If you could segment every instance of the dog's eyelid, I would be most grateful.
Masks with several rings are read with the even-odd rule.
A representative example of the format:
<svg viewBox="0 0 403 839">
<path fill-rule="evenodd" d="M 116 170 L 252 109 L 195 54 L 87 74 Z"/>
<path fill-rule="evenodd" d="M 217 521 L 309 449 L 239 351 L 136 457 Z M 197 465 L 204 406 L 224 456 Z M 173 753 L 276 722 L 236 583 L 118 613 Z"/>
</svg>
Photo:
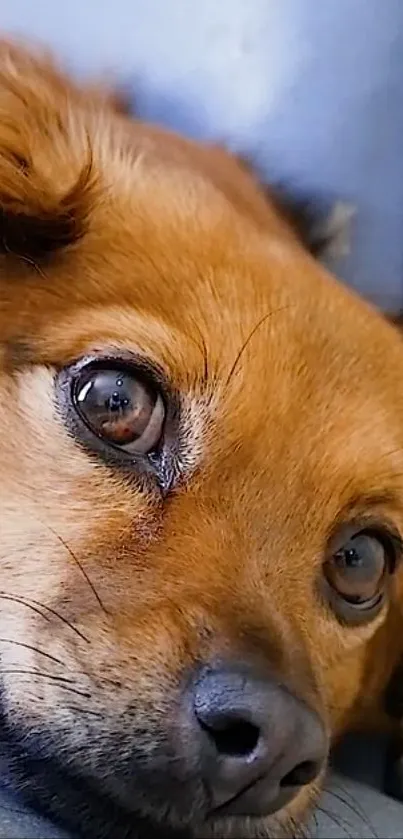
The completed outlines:
<svg viewBox="0 0 403 839">
<path fill-rule="evenodd" d="M 372 514 L 368 513 L 359 515 L 349 519 L 345 518 L 338 520 L 331 530 L 327 540 L 327 553 L 336 551 L 339 546 L 354 536 L 361 532 L 372 534 L 382 542 L 389 544 L 397 554 L 403 553 L 403 536 L 399 531 L 395 523 L 390 518 L 376 514 Z"/>
<path fill-rule="evenodd" d="M 401 501 L 397 492 L 393 489 L 385 489 L 365 492 L 356 494 L 345 504 L 340 513 L 340 520 L 345 520 L 362 517 L 371 514 L 371 511 L 396 510 L 401 509 Z"/>
<path fill-rule="evenodd" d="M 164 398 L 169 399 L 174 392 L 169 376 L 162 366 L 154 359 L 147 356 L 139 351 L 132 350 L 125 348 L 107 348 L 100 349 L 73 359 L 63 368 L 78 372 L 85 367 L 93 366 L 95 368 L 111 365 L 115 367 L 126 368 L 130 372 L 135 375 L 136 373 L 144 376 L 151 381 L 152 385 L 160 390 Z"/>
<path fill-rule="evenodd" d="M 329 531 L 327 540 L 328 544 L 334 543 L 341 536 L 364 529 L 382 532 L 389 535 L 403 550 L 403 534 L 398 523 L 402 520 L 402 513 L 401 500 L 397 492 L 392 489 L 390 490 L 368 492 L 355 495 L 343 506 Z"/>
</svg>

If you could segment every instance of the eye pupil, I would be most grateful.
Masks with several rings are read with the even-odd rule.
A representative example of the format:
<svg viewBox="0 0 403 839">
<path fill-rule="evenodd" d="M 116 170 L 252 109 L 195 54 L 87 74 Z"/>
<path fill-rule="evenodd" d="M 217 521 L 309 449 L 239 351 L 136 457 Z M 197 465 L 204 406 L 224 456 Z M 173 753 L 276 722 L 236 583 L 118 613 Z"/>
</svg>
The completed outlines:
<svg viewBox="0 0 403 839">
<path fill-rule="evenodd" d="M 341 566 L 346 566 L 352 568 L 362 565 L 362 559 L 355 548 L 351 548 L 343 551 L 340 554 L 336 555 L 336 559 L 337 563 Z"/>
<path fill-rule="evenodd" d="M 110 409 L 111 411 L 115 411 L 119 410 L 123 400 L 121 398 L 118 392 L 114 392 L 108 401 L 108 398 L 105 403 L 105 407 Z"/>
</svg>

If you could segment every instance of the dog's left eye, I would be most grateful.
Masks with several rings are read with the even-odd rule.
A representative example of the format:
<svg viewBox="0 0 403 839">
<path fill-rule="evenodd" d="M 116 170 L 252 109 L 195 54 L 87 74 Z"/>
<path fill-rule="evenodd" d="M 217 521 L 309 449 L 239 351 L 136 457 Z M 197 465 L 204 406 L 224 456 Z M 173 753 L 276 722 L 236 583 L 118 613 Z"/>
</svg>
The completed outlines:
<svg viewBox="0 0 403 839">
<path fill-rule="evenodd" d="M 387 569 L 387 556 L 385 547 L 376 535 L 363 531 L 353 536 L 326 561 L 325 568 L 326 578 L 334 590 L 350 604 L 357 605 L 369 605 L 379 596 L 384 576 Z"/>
<path fill-rule="evenodd" d="M 350 531 L 350 536 L 331 545 L 323 569 L 323 574 L 326 585 L 326 597 L 333 610 L 342 622 L 355 625 L 371 620 L 381 611 L 387 595 L 390 579 L 402 550 L 400 536 L 382 527 Z"/>
<path fill-rule="evenodd" d="M 165 415 L 164 403 L 161 394 L 144 380 L 136 376 L 134 372 L 110 368 L 91 367 L 81 371 L 75 379 L 73 390 L 73 401 L 76 409 L 88 427 L 102 440 L 116 447 L 135 454 L 148 454 L 156 449 L 161 438 Z"/>
</svg>

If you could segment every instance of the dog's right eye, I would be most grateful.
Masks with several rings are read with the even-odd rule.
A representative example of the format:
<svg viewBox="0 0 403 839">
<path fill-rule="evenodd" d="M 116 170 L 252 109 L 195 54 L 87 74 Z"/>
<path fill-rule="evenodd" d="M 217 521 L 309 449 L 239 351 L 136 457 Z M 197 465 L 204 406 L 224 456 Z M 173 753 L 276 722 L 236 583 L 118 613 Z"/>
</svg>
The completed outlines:
<svg viewBox="0 0 403 839">
<path fill-rule="evenodd" d="M 373 534 L 363 531 L 353 536 L 328 559 L 325 565 L 325 572 L 328 582 L 349 604 L 366 607 L 379 597 L 380 588 L 387 568 L 387 561 L 385 548 L 381 541 Z"/>
<path fill-rule="evenodd" d="M 74 407 L 84 422 L 93 433 L 104 442 L 131 454 L 149 454 L 157 449 L 162 436 L 165 414 L 165 408 L 161 394 L 140 376 L 133 371 L 110 367 L 99 367 L 91 365 L 76 375 L 72 391 Z"/>
</svg>

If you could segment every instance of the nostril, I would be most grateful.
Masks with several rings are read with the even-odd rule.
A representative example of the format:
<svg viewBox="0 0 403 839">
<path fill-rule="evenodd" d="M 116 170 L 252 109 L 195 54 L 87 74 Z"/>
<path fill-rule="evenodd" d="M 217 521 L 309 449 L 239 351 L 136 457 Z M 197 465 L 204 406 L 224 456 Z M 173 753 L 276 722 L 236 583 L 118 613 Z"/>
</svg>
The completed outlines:
<svg viewBox="0 0 403 839">
<path fill-rule="evenodd" d="M 213 742 L 217 751 L 221 755 L 231 757 L 247 757 L 252 754 L 258 743 L 260 733 L 258 728 L 254 725 L 244 720 L 239 720 L 222 716 L 214 719 L 214 721 L 207 723 L 199 718 L 199 724 Z"/>
<path fill-rule="evenodd" d="M 318 764 L 312 760 L 306 760 L 297 765 L 293 770 L 283 777 L 280 783 L 280 787 L 297 787 L 306 785 L 313 781 L 317 777 L 319 770 Z"/>
</svg>

